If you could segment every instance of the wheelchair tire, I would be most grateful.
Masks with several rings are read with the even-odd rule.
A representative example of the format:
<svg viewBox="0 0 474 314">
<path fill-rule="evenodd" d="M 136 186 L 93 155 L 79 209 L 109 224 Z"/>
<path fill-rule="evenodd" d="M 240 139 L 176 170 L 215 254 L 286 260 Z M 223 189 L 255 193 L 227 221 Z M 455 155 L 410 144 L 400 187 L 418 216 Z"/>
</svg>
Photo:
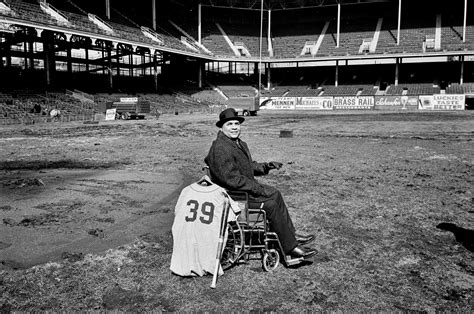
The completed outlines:
<svg viewBox="0 0 474 314">
<path fill-rule="evenodd" d="M 243 232 L 238 222 L 229 222 L 227 225 L 227 240 L 223 252 L 221 259 L 221 265 L 224 271 L 232 266 L 242 257 L 242 253 L 244 248 L 244 237 Z"/>
<path fill-rule="evenodd" d="M 280 255 L 277 250 L 273 249 L 269 249 L 271 250 L 265 251 L 263 257 L 263 262 L 262 260 L 264 270 L 268 272 L 272 271 L 278 267 L 280 259 Z"/>
</svg>

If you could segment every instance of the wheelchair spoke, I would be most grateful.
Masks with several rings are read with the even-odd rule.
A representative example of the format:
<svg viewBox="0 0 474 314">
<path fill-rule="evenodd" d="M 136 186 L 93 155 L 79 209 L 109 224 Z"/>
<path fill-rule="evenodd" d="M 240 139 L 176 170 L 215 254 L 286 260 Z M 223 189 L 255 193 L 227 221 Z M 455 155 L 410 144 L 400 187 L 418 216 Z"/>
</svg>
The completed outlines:
<svg viewBox="0 0 474 314">
<path fill-rule="evenodd" d="M 227 228 L 227 239 L 225 247 L 222 255 L 221 264 L 224 270 L 227 269 L 233 265 L 240 259 L 243 249 L 244 242 L 243 241 L 243 235 L 242 230 L 237 222 L 229 222 Z"/>
</svg>

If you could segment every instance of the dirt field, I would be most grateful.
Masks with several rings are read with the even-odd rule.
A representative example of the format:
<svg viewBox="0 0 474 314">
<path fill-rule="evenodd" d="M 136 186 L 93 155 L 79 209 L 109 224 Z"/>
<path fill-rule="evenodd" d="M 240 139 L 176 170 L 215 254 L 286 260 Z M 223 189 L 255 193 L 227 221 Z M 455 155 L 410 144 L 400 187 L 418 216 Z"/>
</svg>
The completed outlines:
<svg viewBox="0 0 474 314">
<path fill-rule="evenodd" d="M 203 114 L 162 115 L 158 120 L 101 122 L 97 124 L 78 123 L 2 126 L 0 136 L 0 310 L 50 310 L 57 311 L 115 309 L 130 311 L 234 310 L 277 311 L 439 311 L 472 312 L 474 303 L 473 216 L 474 112 L 408 113 L 341 112 L 337 113 L 288 113 L 261 111 L 258 116 L 248 118 L 243 126 L 243 138 L 249 145 L 255 161 L 283 161 L 284 168 L 272 172 L 260 181 L 280 187 L 299 231 L 318 235 L 314 246 L 319 252 L 313 263 L 297 268 L 279 267 L 271 273 L 263 272 L 259 257 L 228 271 L 219 280 L 217 290 L 210 289 L 211 277 L 181 278 L 169 272 L 172 243 L 171 229 L 174 205 L 182 188 L 201 177 L 203 160 L 216 133 L 217 115 Z M 436 228 L 442 222 L 456 224 L 454 232 Z M 279 138 L 280 130 L 293 130 L 293 138 Z"/>
</svg>

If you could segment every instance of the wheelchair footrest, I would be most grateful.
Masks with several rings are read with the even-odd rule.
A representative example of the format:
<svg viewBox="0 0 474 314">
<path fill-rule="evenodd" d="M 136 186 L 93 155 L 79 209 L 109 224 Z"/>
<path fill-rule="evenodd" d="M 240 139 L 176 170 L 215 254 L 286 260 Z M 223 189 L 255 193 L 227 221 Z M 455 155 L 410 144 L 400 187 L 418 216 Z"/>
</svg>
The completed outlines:
<svg viewBox="0 0 474 314">
<path fill-rule="evenodd" d="M 305 259 L 303 257 L 293 258 L 291 256 L 287 255 L 285 257 L 285 262 L 287 266 L 291 266 L 296 265 L 302 263 Z"/>
</svg>

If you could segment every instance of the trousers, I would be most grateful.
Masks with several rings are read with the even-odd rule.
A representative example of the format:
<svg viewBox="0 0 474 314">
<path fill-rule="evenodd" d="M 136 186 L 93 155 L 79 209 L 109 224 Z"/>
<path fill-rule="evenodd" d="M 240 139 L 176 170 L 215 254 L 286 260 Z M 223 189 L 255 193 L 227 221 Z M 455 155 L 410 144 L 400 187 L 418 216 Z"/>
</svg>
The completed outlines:
<svg viewBox="0 0 474 314">
<path fill-rule="evenodd" d="M 263 210 L 265 211 L 269 224 L 270 230 L 277 234 L 285 254 L 287 254 L 293 250 L 298 244 L 295 234 L 295 228 L 282 195 L 280 191 L 276 189 L 272 189 L 264 196 L 254 197 L 249 194 L 249 208 L 259 208 L 261 203 L 263 203 Z"/>
</svg>

